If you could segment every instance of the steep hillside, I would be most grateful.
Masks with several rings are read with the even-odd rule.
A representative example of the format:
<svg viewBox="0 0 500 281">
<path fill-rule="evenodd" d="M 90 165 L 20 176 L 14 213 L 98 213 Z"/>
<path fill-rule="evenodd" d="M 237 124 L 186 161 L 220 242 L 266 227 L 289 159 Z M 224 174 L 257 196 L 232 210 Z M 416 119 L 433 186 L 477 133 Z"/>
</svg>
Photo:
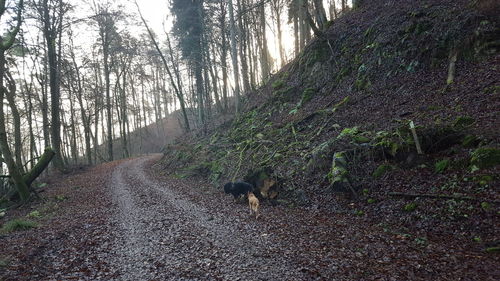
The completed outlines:
<svg viewBox="0 0 500 281">
<path fill-rule="evenodd" d="M 463 247 L 489 248 L 497 246 L 500 169 L 500 37 L 499 4 L 494 1 L 385 1 L 372 1 L 332 22 L 323 39 L 314 39 L 302 54 L 272 77 L 266 85 L 248 96 L 243 114 L 202 137 L 186 136 L 167 148 L 162 162 L 166 172 L 177 177 L 201 176 L 209 180 L 219 192 L 226 181 L 243 178 L 260 188 L 262 197 L 279 204 L 312 206 L 338 212 L 349 212 L 381 224 L 397 224 L 402 228 L 433 235 L 456 234 Z M 417 143 L 411 128 L 411 122 L 415 125 Z M 424 154 L 417 153 L 419 144 Z M 349 196 L 337 196 L 339 191 Z"/>
</svg>

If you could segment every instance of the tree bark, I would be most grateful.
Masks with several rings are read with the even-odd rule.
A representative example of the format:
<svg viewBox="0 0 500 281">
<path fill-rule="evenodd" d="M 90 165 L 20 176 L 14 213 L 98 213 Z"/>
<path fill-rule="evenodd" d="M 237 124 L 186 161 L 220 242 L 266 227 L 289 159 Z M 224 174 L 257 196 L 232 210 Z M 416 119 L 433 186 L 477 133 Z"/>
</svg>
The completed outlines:
<svg viewBox="0 0 500 281">
<path fill-rule="evenodd" d="M 235 23 L 233 7 L 232 0 L 228 0 L 229 8 L 230 31 L 231 48 L 231 52 L 233 68 L 234 80 L 235 86 L 234 90 L 235 102 L 235 111 L 237 115 L 240 110 L 240 97 L 239 76 L 238 55 L 237 51 L 236 42 L 236 27 Z"/>
<path fill-rule="evenodd" d="M 260 7 L 259 16 L 260 14 L 261 34 L 261 42 L 260 40 L 261 49 L 260 47 L 261 53 L 261 69 L 262 81 L 266 81 L 269 77 L 270 73 L 269 58 L 269 53 L 267 44 L 266 31 L 266 24 L 265 7 L 265 3 L 262 3 Z"/>
<path fill-rule="evenodd" d="M 64 170 L 64 165 L 61 153 L 61 133 L 60 110 L 60 87 L 58 78 L 59 72 L 57 57 L 56 42 L 58 33 L 57 28 L 61 28 L 62 22 L 62 13 L 60 16 L 61 18 L 57 19 L 51 17 L 48 4 L 48 0 L 42 0 L 42 8 L 43 34 L 46 42 L 47 50 L 49 74 L 49 79 L 51 103 L 51 143 L 56 154 L 54 158 L 54 166 L 59 170 Z M 55 21 L 61 21 L 61 24 L 54 24 Z"/>
<path fill-rule="evenodd" d="M 22 149 L 21 123 L 21 120 L 18 108 L 17 107 L 15 99 L 16 93 L 16 87 L 15 82 L 8 70 L 5 70 L 5 75 L 6 73 L 8 87 L 3 89 L 6 97 L 8 101 L 9 106 L 11 109 L 11 113 L 13 118 L 14 128 L 14 150 L 15 160 L 16 164 L 20 171 L 20 173 L 24 173 L 22 157 L 23 152 Z"/>
<path fill-rule="evenodd" d="M 28 187 L 23 179 L 19 168 L 16 164 L 13 157 L 8 143 L 7 134 L 5 126 L 5 116 L 3 104 L 5 90 L 4 86 L 5 63 L 6 65 L 5 53 L 13 44 L 16 36 L 19 31 L 21 23 L 21 18 L 23 6 L 23 0 L 20 1 L 17 7 L 17 24 L 11 31 L 7 31 L 6 37 L 0 36 L 0 151 L 9 171 L 9 173 L 20 195 L 21 201 L 27 201 L 29 198 L 29 191 Z M 5 13 L 5 1 L 0 1 L 0 17 Z"/>
<path fill-rule="evenodd" d="M 39 161 L 38 161 L 34 167 L 23 176 L 23 179 L 27 186 L 31 186 L 33 182 L 46 168 L 55 155 L 55 152 L 50 148 L 46 148 L 44 152 L 41 156 Z"/>
</svg>

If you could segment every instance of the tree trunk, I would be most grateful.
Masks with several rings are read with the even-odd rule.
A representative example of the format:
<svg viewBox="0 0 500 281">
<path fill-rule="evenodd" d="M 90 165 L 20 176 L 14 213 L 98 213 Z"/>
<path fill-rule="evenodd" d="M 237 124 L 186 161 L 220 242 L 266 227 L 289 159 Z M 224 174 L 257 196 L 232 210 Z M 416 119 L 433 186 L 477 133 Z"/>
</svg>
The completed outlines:
<svg viewBox="0 0 500 281">
<path fill-rule="evenodd" d="M 327 21 L 326 14 L 323 4 L 323 1 L 321 0 L 314 0 L 314 12 L 316 21 L 320 30 L 324 30 L 326 26 Z"/>
<path fill-rule="evenodd" d="M 221 16 L 219 20 L 220 20 L 221 34 L 221 57 L 222 79 L 223 84 L 222 87 L 222 95 L 224 112 L 227 112 L 228 108 L 228 92 L 227 94 L 228 86 L 228 81 L 227 60 L 227 56 L 228 48 L 227 44 L 226 27 L 226 15 L 225 11 L 226 0 L 222 0 L 220 3 Z"/>
<path fill-rule="evenodd" d="M 15 99 L 16 91 L 16 87 L 15 82 L 11 75 L 9 71 L 5 70 L 5 72 L 7 79 L 8 89 L 4 88 L 4 92 L 10 106 L 13 119 L 14 127 L 14 150 L 15 160 L 16 164 L 19 169 L 20 173 L 24 173 L 22 157 L 22 144 L 21 127 L 21 123 L 19 111 L 17 107 Z"/>
<path fill-rule="evenodd" d="M 238 56 L 236 44 L 236 28 L 234 16 L 232 0 L 228 0 L 229 8 L 230 31 L 231 48 L 231 52 L 233 68 L 234 80 L 235 86 L 234 90 L 235 102 L 235 111 L 237 115 L 240 109 L 240 96 L 239 77 Z"/>
<path fill-rule="evenodd" d="M 3 160 L 6 164 L 10 175 L 20 195 L 22 201 L 26 201 L 29 197 L 29 191 L 28 187 L 22 178 L 19 167 L 16 164 L 12 156 L 12 154 L 8 144 L 7 134 L 5 126 L 5 118 L 3 102 L 4 100 L 4 94 L 5 90 L 4 85 L 5 63 L 6 65 L 5 55 L 5 51 L 9 49 L 13 44 L 16 36 L 19 31 L 21 24 L 21 18 L 23 6 L 23 1 L 21 0 L 18 5 L 16 13 L 17 19 L 17 25 L 10 31 L 4 32 L 0 38 L 0 150 Z M 0 17 L 5 13 L 5 1 L 0 1 Z"/>
<path fill-rule="evenodd" d="M 23 177 L 23 179 L 27 186 L 31 186 L 32 182 L 43 172 L 55 155 L 55 152 L 50 148 L 46 148 L 44 152 L 41 156 L 40 159 L 32 169 L 26 173 Z"/>
<path fill-rule="evenodd" d="M 170 70 L 170 68 L 165 57 L 158 44 L 153 34 L 143 16 L 140 11 L 138 4 L 135 2 L 141 19 L 147 30 L 151 40 L 156 49 L 160 56 L 169 76 L 171 83 L 172 87 L 173 87 L 177 97 L 179 100 L 182 114 L 184 121 L 184 126 L 186 131 L 190 131 L 189 119 L 188 121 L 185 105 L 184 97 L 181 91 L 180 84 L 176 84 L 176 83 Z M 171 56 L 173 56 L 172 50 L 169 43 L 169 48 Z M 174 63 L 173 59 L 171 63 Z"/>
<path fill-rule="evenodd" d="M 242 70 L 241 74 L 243 82 L 243 92 L 246 93 L 250 91 L 249 74 L 248 68 L 247 53 L 246 51 L 247 47 L 246 33 L 245 30 L 247 27 L 243 25 L 243 16 L 241 2 L 240 0 L 237 0 L 238 13 L 240 13 L 238 17 L 239 36 L 238 37 L 240 42 L 239 47 L 239 53 L 241 62 L 241 66 Z"/>
<path fill-rule="evenodd" d="M 48 64 L 49 72 L 49 79 L 51 103 L 51 140 L 52 146 L 55 152 L 54 161 L 54 166 L 59 170 L 64 170 L 64 165 L 61 153 L 61 133 L 60 110 L 60 90 L 58 77 L 59 71 L 57 58 L 56 41 L 58 33 L 54 26 L 52 24 L 55 19 L 51 17 L 48 5 L 48 0 L 43 0 L 43 31 L 47 47 Z"/>
<path fill-rule="evenodd" d="M 265 7 L 265 3 L 263 2 L 260 7 L 260 11 L 259 12 L 260 16 L 261 32 L 261 43 L 260 41 L 261 49 L 261 62 L 260 60 L 261 65 L 261 69 L 262 81 L 266 81 L 269 77 L 270 73 L 269 61 L 269 53 L 267 44 L 266 31 L 266 24 Z"/>
</svg>

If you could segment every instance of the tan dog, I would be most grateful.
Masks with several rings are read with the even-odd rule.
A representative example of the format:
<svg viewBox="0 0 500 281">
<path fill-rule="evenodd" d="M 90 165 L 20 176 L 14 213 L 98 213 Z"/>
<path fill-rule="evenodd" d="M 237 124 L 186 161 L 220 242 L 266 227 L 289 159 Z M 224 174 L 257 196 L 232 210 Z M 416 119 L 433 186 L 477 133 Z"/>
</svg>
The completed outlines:
<svg viewBox="0 0 500 281">
<path fill-rule="evenodd" d="M 259 217 L 259 213 L 258 211 L 259 205 L 259 201 L 257 197 L 251 192 L 248 192 L 247 195 L 249 203 L 250 210 L 250 214 L 251 216 L 254 212 L 256 216 L 257 219 Z"/>
</svg>

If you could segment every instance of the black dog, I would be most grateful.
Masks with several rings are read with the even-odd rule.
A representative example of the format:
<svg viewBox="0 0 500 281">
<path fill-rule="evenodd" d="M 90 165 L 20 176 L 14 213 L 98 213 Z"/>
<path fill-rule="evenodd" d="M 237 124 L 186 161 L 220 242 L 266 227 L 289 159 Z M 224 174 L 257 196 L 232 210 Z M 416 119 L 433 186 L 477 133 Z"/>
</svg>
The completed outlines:
<svg viewBox="0 0 500 281">
<path fill-rule="evenodd" d="M 253 192 L 253 185 L 249 183 L 245 182 L 229 182 L 224 185 L 224 192 L 227 194 L 232 194 L 236 200 L 241 195 L 247 194 L 249 192 Z"/>
</svg>

